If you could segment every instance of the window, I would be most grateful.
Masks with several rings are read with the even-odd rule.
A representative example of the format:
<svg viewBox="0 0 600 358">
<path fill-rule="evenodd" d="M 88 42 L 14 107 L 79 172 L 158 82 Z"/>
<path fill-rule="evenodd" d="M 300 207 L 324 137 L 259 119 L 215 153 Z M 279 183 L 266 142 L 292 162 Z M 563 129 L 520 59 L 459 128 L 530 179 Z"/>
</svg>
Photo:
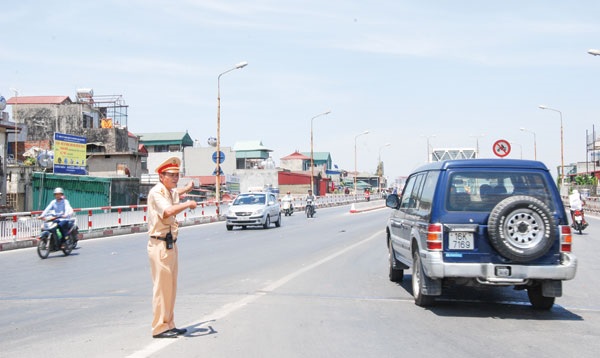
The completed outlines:
<svg viewBox="0 0 600 358">
<path fill-rule="evenodd" d="M 543 175 L 535 172 L 513 172 L 481 171 L 475 171 L 455 172 L 450 175 L 449 185 L 447 192 L 446 208 L 450 211 L 489 211 L 495 207 L 499 202 L 512 195 L 524 195 L 536 197 L 541 200 L 553 210 L 554 208 L 548 188 L 550 186 L 546 183 Z"/>
<path fill-rule="evenodd" d="M 424 173 L 419 173 L 409 178 L 404 190 L 401 203 L 400 208 L 409 209 L 414 209 L 418 207 L 419 199 L 419 195 L 422 181 L 426 174 Z"/>
<path fill-rule="evenodd" d="M 438 181 L 439 175 L 439 171 L 432 171 L 427 173 L 425 180 L 423 184 L 423 188 L 421 193 L 419 205 L 418 209 L 419 213 L 419 216 L 428 217 L 431 211 L 433 200 L 434 192 Z"/>
</svg>

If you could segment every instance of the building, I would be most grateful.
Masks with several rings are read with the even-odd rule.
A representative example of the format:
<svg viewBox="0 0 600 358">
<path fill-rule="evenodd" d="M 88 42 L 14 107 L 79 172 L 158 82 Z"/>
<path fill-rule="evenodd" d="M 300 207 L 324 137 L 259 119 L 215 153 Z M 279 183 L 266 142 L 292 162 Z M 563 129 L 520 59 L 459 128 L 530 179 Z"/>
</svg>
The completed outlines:
<svg viewBox="0 0 600 358">
<path fill-rule="evenodd" d="M 26 196 L 28 190 L 31 186 L 31 173 L 37 171 L 52 172 L 52 167 L 40 167 L 40 160 L 29 161 L 23 154 L 41 151 L 45 153 L 54 149 L 54 137 L 56 133 L 86 137 L 86 170 L 88 175 L 105 177 L 134 176 L 139 178 L 145 171 L 143 162 L 146 155 L 140 148 L 137 137 L 128 132 L 127 127 L 128 116 L 127 112 L 128 108 L 121 95 L 94 95 L 93 89 L 79 89 L 73 102 L 69 96 L 16 96 L 9 99 L 6 103 L 12 106 L 12 119 L 20 130 L 18 134 L 10 133 L 7 140 L 8 156 L 14 159 L 7 168 L 12 185 L 8 185 L 8 193 L 14 195 L 14 209 L 20 211 L 31 207 L 31 198 Z"/>
<path fill-rule="evenodd" d="M 194 146 L 194 141 L 187 131 L 185 132 L 171 132 L 149 133 L 138 133 L 137 136 L 141 144 L 143 144 L 148 153 L 146 167 L 150 174 L 154 173 L 157 166 L 169 157 L 174 156 L 179 157 L 182 161 L 182 174 L 186 174 L 185 170 L 186 158 L 184 157 L 185 149 Z"/>
</svg>

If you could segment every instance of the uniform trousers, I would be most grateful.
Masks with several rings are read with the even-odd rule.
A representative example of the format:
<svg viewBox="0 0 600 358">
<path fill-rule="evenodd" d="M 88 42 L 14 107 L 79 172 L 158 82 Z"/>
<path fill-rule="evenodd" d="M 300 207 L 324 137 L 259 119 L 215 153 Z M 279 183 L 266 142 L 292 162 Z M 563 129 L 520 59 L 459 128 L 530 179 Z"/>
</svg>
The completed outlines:
<svg viewBox="0 0 600 358">
<path fill-rule="evenodd" d="M 153 298 L 152 302 L 153 308 L 152 335 L 156 335 L 171 329 L 176 328 L 174 321 L 174 309 L 176 297 L 178 269 L 178 248 L 176 242 L 170 250 L 166 250 L 166 242 L 154 238 L 150 238 L 147 246 L 153 284 Z"/>
</svg>

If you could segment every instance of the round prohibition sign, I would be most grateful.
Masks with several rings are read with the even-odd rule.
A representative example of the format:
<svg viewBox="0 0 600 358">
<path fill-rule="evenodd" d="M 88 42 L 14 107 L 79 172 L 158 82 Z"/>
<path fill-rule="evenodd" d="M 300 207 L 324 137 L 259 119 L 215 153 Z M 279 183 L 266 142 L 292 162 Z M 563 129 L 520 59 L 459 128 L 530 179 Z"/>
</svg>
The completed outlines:
<svg viewBox="0 0 600 358">
<path fill-rule="evenodd" d="M 511 151 L 511 147 L 510 143 L 506 140 L 500 139 L 502 140 L 497 140 L 493 145 L 493 151 L 495 155 L 499 157 L 503 157 L 507 156 L 510 152 Z"/>
</svg>

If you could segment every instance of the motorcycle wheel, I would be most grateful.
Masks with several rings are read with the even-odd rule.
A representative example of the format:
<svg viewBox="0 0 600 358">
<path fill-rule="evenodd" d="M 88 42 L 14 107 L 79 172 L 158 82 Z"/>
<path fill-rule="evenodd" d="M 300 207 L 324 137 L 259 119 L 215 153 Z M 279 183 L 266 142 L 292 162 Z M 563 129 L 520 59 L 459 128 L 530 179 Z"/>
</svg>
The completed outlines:
<svg viewBox="0 0 600 358">
<path fill-rule="evenodd" d="M 38 238 L 37 252 L 39 256 L 41 259 L 45 259 L 49 256 L 50 250 L 50 244 L 47 239 L 48 238 L 44 238 L 40 237 L 41 238 Z"/>
<path fill-rule="evenodd" d="M 69 235 L 65 241 L 63 248 L 61 249 L 63 252 L 65 256 L 67 256 L 72 252 L 74 243 L 73 244 L 73 239 Z"/>
<path fill-rule="evenodd" d="M 77 246 L 78 239 L 77 237 L 78 233 L 77 232 L 73 232 L 70 234 L 71 244 L 71 249 L 75 249 Z"/>
</svg>

